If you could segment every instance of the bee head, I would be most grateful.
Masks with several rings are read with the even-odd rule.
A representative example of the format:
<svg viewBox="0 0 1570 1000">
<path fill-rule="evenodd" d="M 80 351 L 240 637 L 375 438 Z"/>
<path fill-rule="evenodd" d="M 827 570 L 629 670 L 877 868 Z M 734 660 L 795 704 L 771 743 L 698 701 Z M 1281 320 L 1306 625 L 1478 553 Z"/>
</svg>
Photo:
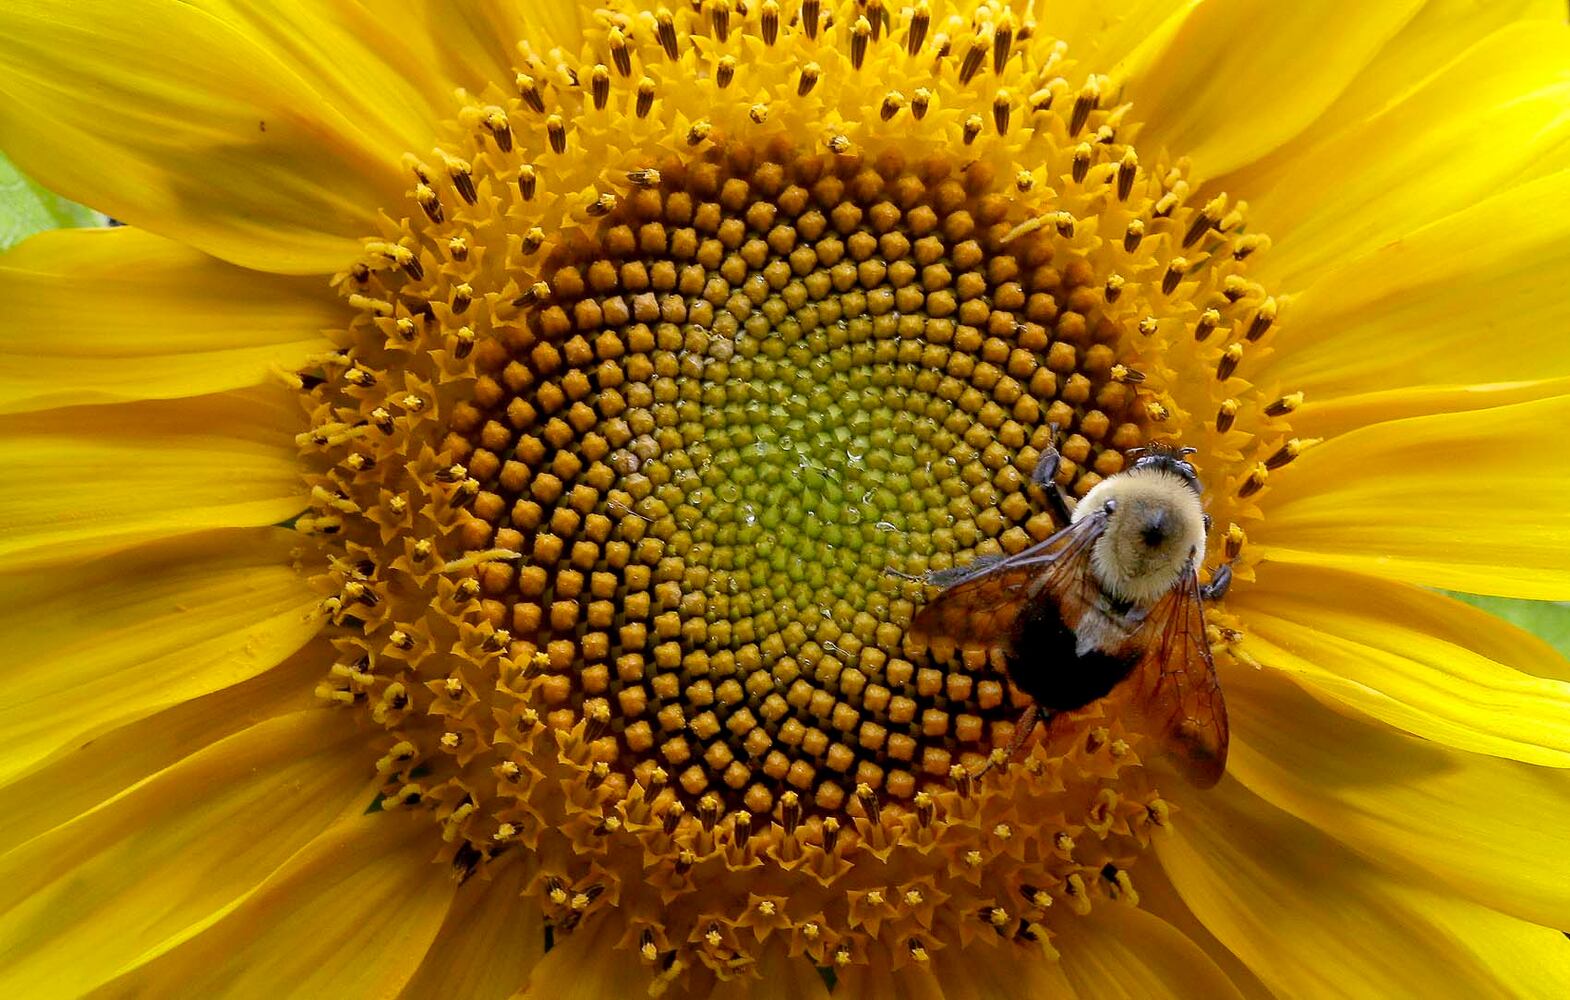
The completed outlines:
<svg viewBox="0 0 1570 1000">
<path fill-rule="evenodd" d="M 1167 472 L 1181 478 L 1196 495 L 1202 493 L 1196 469 L 1185 458 L 1198 450 L 1192 447 L 1177 447 L 1157 443 L 1133 450 L 1128 453 L 1134 460 L 1130 470 L 1151 469 Z"/>
</svg>

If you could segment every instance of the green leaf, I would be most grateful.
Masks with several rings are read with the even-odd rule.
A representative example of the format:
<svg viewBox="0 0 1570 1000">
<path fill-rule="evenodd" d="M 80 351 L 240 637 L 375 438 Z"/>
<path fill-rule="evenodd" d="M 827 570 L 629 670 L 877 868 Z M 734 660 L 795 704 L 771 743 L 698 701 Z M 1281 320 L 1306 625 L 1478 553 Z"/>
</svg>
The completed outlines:
<svg viewBox="0 0 1570 1000">
<path fill-rule="evenodd" d="M 106 224 L 106 218 L 101 214 L 56 195 L 20 173 L 10 161 L 0 155 L 0 252 L 37 232 L 54 229 Z"/>
<path fill-rule="evenodd" d="M 1456 593 L 1451 596 L 1486 611 L 1542 638 L 1570 658 L 1570 603 L 1517 600 Z"/>
</svg>

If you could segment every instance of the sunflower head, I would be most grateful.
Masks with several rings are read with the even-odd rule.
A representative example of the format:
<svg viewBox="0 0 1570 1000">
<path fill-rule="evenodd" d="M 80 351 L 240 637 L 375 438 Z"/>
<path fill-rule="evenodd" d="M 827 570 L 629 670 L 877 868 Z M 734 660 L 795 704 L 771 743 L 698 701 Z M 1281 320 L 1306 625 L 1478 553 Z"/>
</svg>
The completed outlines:
<svg viewBox="0 0 1570 1000">
<path fill-rule="evenodd" d="M 1025 700 L 987 649 L 931 651 L 906 633 L 926 588 L 900 578 L 1024 548 L 1059 529 L 1027 486 L 1042 449 L 1060 440 L 1059 485 L 1082 496 L 1151 441 L 1193 443 L 1218 517 L 1248 519 L 1247 500 L 1290 455 L 1283 421 L 1295 399 L 1262 402 L 1238 374 L 1272 329 L 1278 304 L 1246 276 L 1247 259 L 1266 244 L 1226 195 L 1192 201 L 1183 161 L 1134 143 L 1136 125 L 1113 80 L 1076 65 L 1068 49 L 1001 4 L 960 10 L 766 1 L 601 9 L 579 48 L 522 45 L 517 75 L 463 100 L 440 147 L 408 156 L 409 199 L 337 283 L 359 315 L 305 382 L 317 512 L 301 526 L 325 538 L 331 566 L 320 576 L 343 655 L 320 690 L 386 726 L 383 806 L 429 809 L 463 872 L 526 854 L 532 892 L 562 931 L 613 912 L 619 940 L 665 977 L 744 975 L 772 940 L 821 966 L 899 968 L 953 945 L 1041 948 L 1056 915 L 1135 895 L 1128 871 L 1169 811 L 1142 763 L 1142 734 L 1106 705 L 1058 718 L 1025 765 L 972 778 L 1011 735 Z M 1220 530 L 1217 560 L 1239 557 L 1242 527 Z"/>
</svg>

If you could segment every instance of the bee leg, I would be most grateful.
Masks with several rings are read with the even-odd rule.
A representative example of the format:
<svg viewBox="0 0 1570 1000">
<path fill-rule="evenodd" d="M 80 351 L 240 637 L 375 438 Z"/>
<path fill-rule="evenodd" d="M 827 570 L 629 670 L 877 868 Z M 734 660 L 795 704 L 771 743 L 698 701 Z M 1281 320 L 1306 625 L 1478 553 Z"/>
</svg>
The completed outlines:
<svg viewBox="0 0 1570 1000">
<path fill-rule="evenodd" d="M 1053 425 L 1054 443 L 1047 446 L 1042 452 L 1030 480 L 1046 494 L 1048 506 L 1055 522 L 1065 526 L 1071 522 L 1072 514 L 1067 497 L 1055 479 L 1061 460 L 1060 454 L 1055 446 L 1056 425 Z"/>
<path fill-rule="evenodd" d="M 1040 717 L 1038 705 L 1031 704 L 1023 712 L 1014 730 L 1013 737 L 1006 748 L 995 748 L 984 765 L 971 775 L 972 779 L 980 778 L 996 764 L 1005 764 L 1012 761 L 1034 730 Z"/>
<path fill-rule="evenodd" d="M 1209 582 L 1200 587 L 1200 594 L 1203 599 L 1209 601 L 1218 600 L 1225 596 L 1230 586 L 1233 574 L 1230 562 L 1219 567 L 1212 576 Z"/>
</svg>

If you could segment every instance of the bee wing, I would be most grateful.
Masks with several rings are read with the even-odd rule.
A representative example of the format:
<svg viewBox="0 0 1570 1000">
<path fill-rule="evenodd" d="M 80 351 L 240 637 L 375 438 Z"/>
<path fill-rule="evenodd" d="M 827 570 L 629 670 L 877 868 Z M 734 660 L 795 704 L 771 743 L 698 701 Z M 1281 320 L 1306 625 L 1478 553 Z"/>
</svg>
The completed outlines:
<svg viewBox="0 0 1570 1000">
<path fill-rule="evenodd" d="M 1191 568 L 1176 587 L 1155 605 L 1143 624 L 1150 641 L 1133 673 L 1131 703 L 1184 777 L 1198 788 L 1209 788 L 1218 783 L 1225 769 L 1229 739 L 1227 714 L 1205 631 L 1203 608 L 1197 572 Z"/>
<path fill-rule="evenodd" d="M 918 612 L 910 632 L 925 639 L 948 638 L 958 643 L 1012 643 L 1022 623 L 1022 613 L 1044 595 L 1051 595 L 1069 626 L 1073 627 L 1086 605 L 1094 599 L 1096 588 L 1088 573 L 1091 548 L 1106 526 L 1106 514 L 1096 511 L 1033 546 L 1011 556 L 981 563 L 971 572 L 962 572 L 956 577 L 945 575 L 932 582 L 947 584 L 947 588 Z"/>
</svg>

